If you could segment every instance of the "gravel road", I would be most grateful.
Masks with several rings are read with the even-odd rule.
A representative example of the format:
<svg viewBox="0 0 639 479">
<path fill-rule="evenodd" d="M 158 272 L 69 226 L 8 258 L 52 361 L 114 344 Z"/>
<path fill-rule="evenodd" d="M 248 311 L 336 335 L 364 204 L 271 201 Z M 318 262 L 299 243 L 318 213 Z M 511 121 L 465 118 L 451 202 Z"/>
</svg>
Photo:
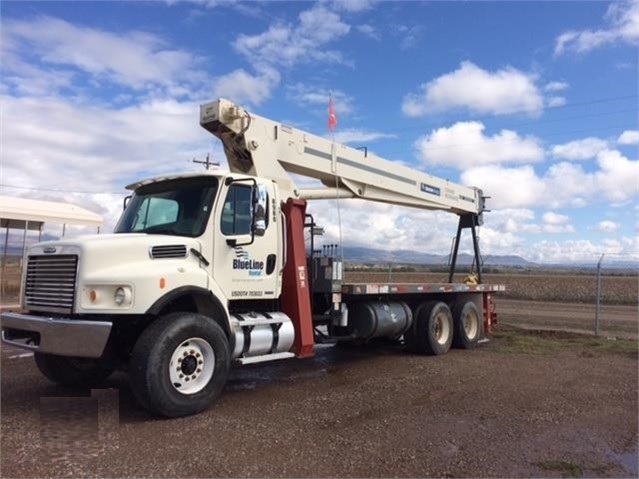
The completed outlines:
<svg viewBox="0 0 639 479">
<path fill-rule="evenodd" d="M 637 476 L 638 368 L 636 352 L 606 352 L 579 345 L 530 353 L 512 352 L 510 336 L 493 340 L 474 351 L 452 350 L 440 358 L 411 355 L 390 344 L 355 348 L 319 348 L 315 358 L 254 365 L 233 370 L 227 388 L 214 407 L 198 416 L 171 420 L 153 419 L 134 403 L 125 374 L 115 374 L 100 390 L 64 390 L 40 377 L 29 354 L 3 345 L 1 349 L 1 477 L 486 477 Z"/>
</svg>

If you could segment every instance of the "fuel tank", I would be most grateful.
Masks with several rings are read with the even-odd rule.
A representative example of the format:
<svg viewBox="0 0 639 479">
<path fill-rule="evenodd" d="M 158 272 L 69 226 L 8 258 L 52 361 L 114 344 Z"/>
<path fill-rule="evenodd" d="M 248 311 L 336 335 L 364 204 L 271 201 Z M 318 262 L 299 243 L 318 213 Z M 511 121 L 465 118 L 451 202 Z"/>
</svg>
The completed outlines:
<svg viewBox="0 0 639 479">
<path fill-rule="evenodd" d="M 289 351 L 293 345 L 295 333 L 292 321 L 287 315 L 281 312 L 259 313 L 254 312 L 242 314 L 232 314 L 237 321 L 234 327 L 235 345 L 232 358 L 260 356 L 285 352 Z"/>
<path fill-rule="evenodd" d="M 411 310 L 405 302 L 362 302 L 349 305 L 348 322 L 349 332 L 357 338 L 366 340 L 376 338 L 396 338 L 400 336 L 410 328 L 413 319 Z"/>
</svg>

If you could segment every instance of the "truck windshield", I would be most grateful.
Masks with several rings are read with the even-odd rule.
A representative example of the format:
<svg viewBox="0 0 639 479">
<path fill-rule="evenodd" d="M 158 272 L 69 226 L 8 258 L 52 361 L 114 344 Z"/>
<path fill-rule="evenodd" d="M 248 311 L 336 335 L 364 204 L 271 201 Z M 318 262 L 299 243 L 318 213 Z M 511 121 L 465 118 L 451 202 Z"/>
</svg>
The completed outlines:
<svg viewBox="0 0 639 479">
<path fill-rule="evenodd" d="M 167 234 L 194 237 L 200 236 L 204 232 L 212 207 L 219 181 L 213 177 L 197 177 L 175 180 L 169 180 L 142 186 L 136 189 L 120 219 L 115 229 L 115 233 L 124 233 L 139 232 L 153 234 Z"/>
</svg>

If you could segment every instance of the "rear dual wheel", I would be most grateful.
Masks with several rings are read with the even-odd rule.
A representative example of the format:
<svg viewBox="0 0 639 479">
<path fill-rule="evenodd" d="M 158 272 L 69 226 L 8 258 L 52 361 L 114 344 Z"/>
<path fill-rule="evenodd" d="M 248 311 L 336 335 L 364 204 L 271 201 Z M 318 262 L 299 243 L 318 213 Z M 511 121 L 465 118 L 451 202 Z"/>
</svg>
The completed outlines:
<svg viewBox="0 0 639 479">
<path fill-rule="evenodd" d="M 421 304 L 416 308 L 412 326 L 405 334 L 406 343 L 410 349 L 422 354 L 433 355 L 440 355 L 445 353 L 450 349 L 453 339 L 453 318 L 450 308 L 444 303 L 440 301 L 430 301 Z"/>
<path fill-rule="evenodd" d="M 473 349 L 476 347 L 481 334 L 481 317 L 477 307 L 472 301 L 464 302 L 459 301 L 454 304 L 452 312 L 454 323 L 453 347 L 464 349 Z"/>
</svg>

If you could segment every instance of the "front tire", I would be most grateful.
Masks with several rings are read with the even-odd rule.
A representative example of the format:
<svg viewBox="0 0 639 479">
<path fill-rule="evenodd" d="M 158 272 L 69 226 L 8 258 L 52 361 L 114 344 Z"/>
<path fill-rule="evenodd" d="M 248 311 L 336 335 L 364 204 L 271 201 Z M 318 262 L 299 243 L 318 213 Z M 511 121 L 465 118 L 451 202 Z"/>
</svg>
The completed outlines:
<svg viewBox="0 0 639 479">
<path fill-rule="evenodd" d="M 205 316 L 193 313 L 172 313 L 153 322 L 142 332 L 134 347 L 130 364 L 130 379 L 132 391 L 142 406 L 153 413 L 168 417 L 179 417 L 198 413 L 208 408 L 225 386 L 230 366 L 230 350 L 227 337 L 221 327 L 213 320 Z"/>
<path fill-rule="evenodd" d="M 50 380 L 60 385 L 67 386 L 95 385 L 105 380 L 111 375 L 115 368 L 105 361 L 100 359 L 80 358 L 61 356 L 39 353 L 34 353 L 34 357 L 36 365 L 42 374 Z"/>
<path fill-rule="evenodd" d="M 405 340 L 408 347 L 414 351 L 421 354 L 434 355 L 440 355 L 446 353 L 450 349 L 453 337 L 453 321 L 452 314 L 449 308 L 445 303 L 438 301 L 431 301 L 420 304 L 416 309 L 414 316 L 413 324 L 407 333 L 405 333 Z"/>
</svg>

